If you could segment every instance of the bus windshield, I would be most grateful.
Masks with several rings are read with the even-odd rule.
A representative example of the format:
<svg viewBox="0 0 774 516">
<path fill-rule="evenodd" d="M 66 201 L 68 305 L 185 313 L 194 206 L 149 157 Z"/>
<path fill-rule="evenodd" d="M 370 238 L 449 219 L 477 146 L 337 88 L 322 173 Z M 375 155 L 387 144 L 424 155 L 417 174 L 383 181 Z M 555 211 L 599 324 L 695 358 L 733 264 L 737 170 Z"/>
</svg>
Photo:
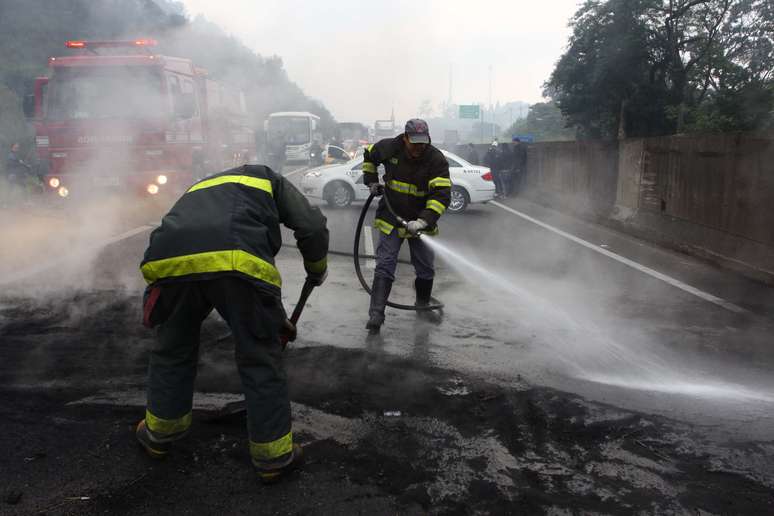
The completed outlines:
<svg viewBox="0 0 774 516">
<path fill-rule="evenodd" d="M 47 118 L 54 120 L 125 118 L 133 119 L 159 117 L 164 115 L 167 110 L 165 106 L 160 73 L 156 69 L 139 67 L 116 67 L 64 68 L 57 70 L 51 81 L 47 113 Z"/>
<path fill-rule="evenodd" d="M 273 136 L 280 136 L 288 145 L 302 145 L 310 142 L 310 119 L 301 117 L 273 117 L 269 119 L 269 133 Z"/>
</svg>

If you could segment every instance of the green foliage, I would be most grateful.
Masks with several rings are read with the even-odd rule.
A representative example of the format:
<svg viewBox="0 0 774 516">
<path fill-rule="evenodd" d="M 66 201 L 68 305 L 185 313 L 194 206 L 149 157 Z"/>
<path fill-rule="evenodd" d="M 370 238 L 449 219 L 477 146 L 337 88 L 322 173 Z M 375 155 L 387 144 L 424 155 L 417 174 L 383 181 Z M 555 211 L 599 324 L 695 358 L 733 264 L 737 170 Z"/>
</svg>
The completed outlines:
<svg viewBox="0 0 774 516">
<path fill-rule="evenodd" d="M 557 64 L 546 86 L 546 95 L 554 99 L 571 124 L 579 128 L 579 134 L 586 137 L 611 138 L 618 136 L 649 136 L 694 131 L 720 131 L 757 129 L 771 124 L 774 99 L 771 93 L 774 65 L 774 3 L 769 0 L 587 0 L 571 20 L 573 31 L 568 48 Z"/>
<path fill-rule="evenodd" d="M 0 83 L 13 92 L 18 100 L 11 102 L 19 107 L 12 117 L 19 118 L 20 98 L 31 92 L 35 76 L 45 75 L 48 57 L 74 53 L 63 46 L 68 39 L 87 39 L 104 40 L 152 37 L 159 41 L 159 52 L 192 59 L 196 65 L 207 69 L 211 77 L 245 91 L 250 116 L 256 128 L 261 128 L 263 120 L 268 112 L 286 110 L 310 111 L 321 117 L 322 129 L 332 135 L 336 121 L 320 102 L 307 97 L 299 87 L 289 79 L 280 58 L 275 56 L 267 58 L 256 54 L 218 27 L 200 18 L 189 20 L 181 3 L 168 0 L 1 0 L 0 5 L 0 46 L 3 50 L 3 57 L 0 61 Z M 0 123 L 0 131 L 5 131 L 5 123 Z"/>
<path fill-rule="evenodd" d="M 566 127 L 568 122 L 554 102 L 548 102 L 546 103 L 538 103 L 531 105 L 527 117 L 518 120 L 503 133 L 503 137 L 506 141 L 510 141 L 511 137 L 518 134 L 532 134 L 536 141 L 566 141 L 575 139 L 575 129 Z"/>
</svg>

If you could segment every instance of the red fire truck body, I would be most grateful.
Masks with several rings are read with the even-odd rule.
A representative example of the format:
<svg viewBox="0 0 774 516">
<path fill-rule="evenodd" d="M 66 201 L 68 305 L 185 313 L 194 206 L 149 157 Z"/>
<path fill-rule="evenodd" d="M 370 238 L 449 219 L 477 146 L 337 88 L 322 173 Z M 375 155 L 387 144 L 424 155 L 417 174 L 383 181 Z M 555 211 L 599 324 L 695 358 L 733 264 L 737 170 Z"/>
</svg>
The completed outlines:
<svg viewBox="0 0 774 516">
<path fill-rule="evenodd" d="M 166 189 L 182 190 L 199 178 L 248 161 L 254 152 L 254 136 L 248 122 L 243 95 L 207 78 L 207 73 L 187 59 L 151 54 L 147 48 L 155 43 L 146 39 L 132 42 L 68 42 L 67 46 L 93 52 L 82 55 L 49 58 L 50 75 L 36 79 L 34 102 L 34 122 L 38 154 L 47 186 L 64 198 L 77 193 L 85 194 L 103 188 L 140 192 L 154 195 Z M 113 54 L 98 54 L 96 49 L 111 49 Z M 125 47 L 134 47 L 135 53 Z"/>
</svg>

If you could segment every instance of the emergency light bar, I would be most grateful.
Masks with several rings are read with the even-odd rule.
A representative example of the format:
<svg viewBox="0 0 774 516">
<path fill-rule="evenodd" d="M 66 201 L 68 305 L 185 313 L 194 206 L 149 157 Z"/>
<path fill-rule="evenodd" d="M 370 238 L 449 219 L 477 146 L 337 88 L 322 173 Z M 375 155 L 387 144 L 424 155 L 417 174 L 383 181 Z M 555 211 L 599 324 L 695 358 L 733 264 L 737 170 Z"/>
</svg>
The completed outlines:
<svg viewBox="0 0 774 516">
<path fill-rule="evenodd" d="M 153 39 L 135 39 L 137 40 L 123 41 L 95 41 L 73 40 L 66 41 L 65 46 L 68 48 L 82 49 L 105 48 L 146 47 L 155 46 L 157 45 L 157 41 Z"/>
</svg>

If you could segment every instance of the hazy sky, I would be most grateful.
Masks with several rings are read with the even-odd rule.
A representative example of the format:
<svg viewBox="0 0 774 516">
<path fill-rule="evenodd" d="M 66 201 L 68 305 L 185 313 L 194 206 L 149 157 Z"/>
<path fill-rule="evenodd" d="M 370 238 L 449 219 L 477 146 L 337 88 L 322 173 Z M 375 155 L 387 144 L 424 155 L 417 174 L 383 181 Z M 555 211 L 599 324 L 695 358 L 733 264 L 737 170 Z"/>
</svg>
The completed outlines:
<svg viewBox="0 0 774 516">
<path fill-rule="evenodd" d="M 489 68 L 491 64 L 491 98 L 493 103 L 520 100 L 532 103 L 542 100 L 541 89 L 566 45 L 569 34 L 568 21 L 579 5 L 578 0 L 498 1 L 420 0 L 364 0 L 182 0 L 191 15 L 202 14 L 225 29 L 261 55 L 281 55 L 291 79 L 298 83 L 307 94 L 323 101 L 338 121 L 357 121 L 372 124 L 375 119 L 388 118 L 393 107 L 398 121 L 415 116 L 421 101 L 429 98 L 435 106 L 448 98 L 450 67 L 453 75 L 452 98 L 457 103 L 489 102 Z"/>
</svg>

